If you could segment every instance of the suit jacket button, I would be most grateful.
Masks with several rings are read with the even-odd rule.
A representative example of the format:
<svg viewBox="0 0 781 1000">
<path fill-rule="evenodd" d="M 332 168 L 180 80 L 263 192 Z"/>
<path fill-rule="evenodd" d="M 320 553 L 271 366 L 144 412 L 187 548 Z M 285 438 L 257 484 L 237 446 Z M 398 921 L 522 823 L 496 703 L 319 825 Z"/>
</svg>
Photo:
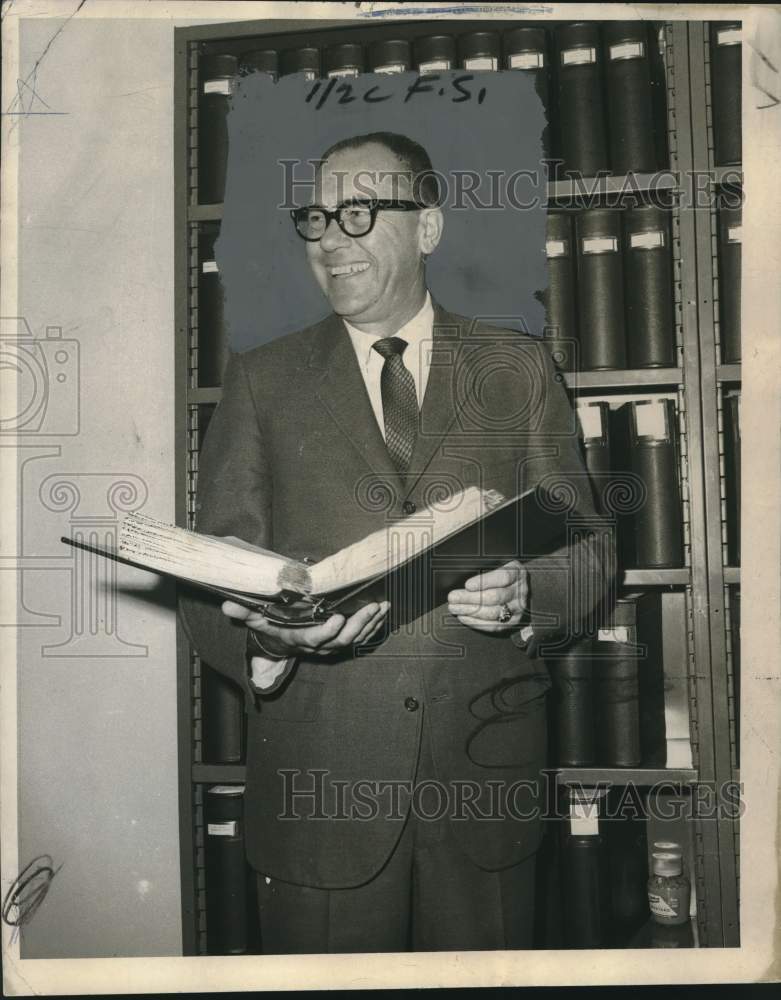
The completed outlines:
<svg viewBox="0 0 781 1000">
<path fill-rule="evenodd" d="M 406 515 L 411 515 L 415 513 L 417 509 L 416 502 L 409 500 L 404 500 L 402 507 L 403 513 Z"/>
<path fill-rule="evenodd" d="M 405 700 L 404 705 L 408 711 L 413 712 L 417 710 L 419 706 L 418 702 L 415 698 L 411 697 L 407 697 Z"/>
</svg>

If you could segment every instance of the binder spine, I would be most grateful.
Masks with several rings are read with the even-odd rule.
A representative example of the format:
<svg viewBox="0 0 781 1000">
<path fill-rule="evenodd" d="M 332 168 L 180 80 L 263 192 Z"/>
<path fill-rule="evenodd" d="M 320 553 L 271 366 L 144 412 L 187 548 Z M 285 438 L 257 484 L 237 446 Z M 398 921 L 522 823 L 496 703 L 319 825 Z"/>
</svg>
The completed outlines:
<svg viewBox="0 0 781 1000">
<path fill-rule="evenodd" d="M 725 395 L 723 413 L 724 429 L 725 474 L 727 538 L 728 563 L 733 566 L 740 566 L 740 523 L 741 507 L 740 498 L 741 462 L 740 408 L 740 395 L 735 393 Z"/>
<path fill-rule="evenodd" d="M 611 477 L 612 467 L 610 449 L 610 410 L 608 402 L 579 402 L 578 411 L 582 429 L 585 465 L 591 481 L 595 505 L 601 514 L 612 514 L 606 503 L 607 489 Z"/>
<path fill-rule="evenodd" d="M 712 114 L 714 145 L 714 161 L 716 166 L 740 164 L 742 156 L 741 113 L 742 67 L 741 36 L 741 22 L 710 22 L 710 43 Z"/>
<path fill-rule="evenodd" d="M 413 46 L 414 65 L 421 75 L 430 74 L 435 74 L 455 68 L 457 61 L 455 37 L 447 35 L 433 35 L 418 38 L 414 41 Z"/>
<path fill-rule="evenodd" d="M 204 762 L 218 764 L 241 763 L 244 757 L 245 735 L 245 717 L 243 696 L 236 686 L 204 663 L 201 676 L 202 692 L 202 741 Z"/>
<path fill-rule="evenodd" d="M 328 47 L 325 51 L 324 58 L 325 76 L 329 78 L 336 77 L 356 77 L 363 71 L 363 47 L 355 43 L 344 43 Z"/>
<path fill-rule="evenodd" d="M 608 124 L 610 139 L 610 164 L 613 173 L 652 172 L 658 168 L 655 137 L 650 50 L 651 41 L 648 26 L 644 21 L 627 22 L 607 21 L 603 27 L 608 106 Z"/>
<path fill-rule="evenodd" d="M 229 341 L 226 329 L 224 307 L 224 288 L 216 260 L 215 247 L 220 227 L 218 223 L 202 223 L 199 230 L 198 245 L 198 387 L 217 387 L 222 385 L 222 378 L 229 354 Z"/>
<path fill-rule="evenodd" d="M 601 642 L 596 644 L 595 654 L 597 658 L 595 693 L 598 706 L 600 745 L 599 759 L 607 766 L 622 767 L 637 767 L 641 762 L 639 686 L 638 663 L 634 648 L 629 644 Z"/>
<path fill-rule="evenodd" d="M 624 323 L 624 284 L 621 239 L 621 211 L 612 209 L 591 209 L 578 214 L 576 221 L 577 251 L 577 275 L 580 322 L 580 343 L 581 365 L 584 370 L 600 370 L 626 368 L 626 353 Z"/>
<path fill-rule="evenodd" d="M 239 74 L 243 76 L 256 72 L 265 74 L 276 80 L 279 73 L 279 63 L 277 50 L 272 49 L 261 49 L 243 53 L 239 56 L 238 65 Z"/>
<path fill-rule="evenodd" d="M 243 821 L 243 800 L 244 786 L 212 786 L 207 790 L 205 810 L 206 814 L 206 871 L 207 905 L 206 914 L 208 950 L 210 954 L 245 954 L 249 950 L 248 929 L 248 884 Z"/>
<path fill-rule="evenodd" d="M 523 27 L 504 32 L 504 65 L 506 69 L 524 72 L 533 76 L 536 91 L 545 112 L 546 122 L 541 138 L 543 157 L 548 158 L 553 157 L 553 129 L 550 86 L 550 72 L 547 35 L 544 29 L 538 28 Z"/>
<path fill-rule="evenodd" d="M 384 39 L 375 42 L 369 47 L 368 56 L 368 63 L 370 71 L 376 73 L 396 73 L 408 71 L 412 65 L 410 43 L 402 39 Z"/>
<path fill-rule="evenodd" d="M 608 942 L 610 918 L 610 886 L 604 840 L 601 835 L 598 814 L 600 793 L 596 790 L 578 790 L 573 787 L 570 791 L 569 815 L 563 838 L 563 896 L 565 923 L 565 942 L 567 947 L 585 949 L 602 947 Z"/>
<path fill-rule="evenodd" d="M 723 198 L 718 213 L 719 320 L 722 362 L 726 364 L 741 362 L 741 270 L 742 210 L 741 206 L 733 207 Z"/>
<path fill-rule="evenodd" d="M 576 644 L 560 658 L 546 662 L 554 684 L 554 728 L 556 735 L 556 751 L 559 766 L 588 766 L 596 761 L 595 748 L 593 689 L 593 666 L 591 658 L 591 641 L 583 641 Z"/>
<path fill-rule="evenodd" d="M 303 46 L 295 49 L 289 49 L 282 52 L 280 58 L 280 75 L 289 75 L 303 72 L 305 80 L 316 80 L 320 74 L 320 52 L 316 47 L 308 46 Z"/>
<path fill-rule="evenodd" d="M 594 23 L 581 22 L 558 26 L 556 30 L 556 65 L 560 152 L 564 170 L 584 176 L 593 176 L 608 169 L 608 151 L 604 109 L 601 47 L 598 26 Z"/>
<path fill-rule="evenodd" d="M 624 217 L 624 248 L 628 363 L 631 368 L 672 367 L 675 363 L 674 329 L 675 325 L 670 216 L 666 210 L 654 205 L 638 205 L 626 211 Z"/>
<path fill-rule="evenodd" d="M 198 116 L 199 126 L 198 169 L 198 201 L 202 204 L 220 203 L 224 200 L 228 149 L 227 119 L 234 82 L 238 72 L 238 63 L 236 57 L 229 55 L 203 55 L 200 60 Z"/>
<path fill-rule="evenodd" d="M 633 428 L 631 454 L 631 467 L 636 476 L 644 483 L 646 492 L 645 502 L 637 511 L 635 517 L 635 555 L 638 567 L 667 568 L 680 566 L 683 562 L 683 533 L 677 441 L 675 429 L 675 409 L 672 399 L 630 403 Z M 661 407 L 665 426 L 664 436 L 654 437 L 637 433 L 638 410 L 646 406 Z"/>
<path fill-rule="evenodd" d="M 552 352 L 554 361 L 562 371 L 574 371 L 578 363 L 577 353 L 576 268 L 571 214 L 566 212 L 550 212 L 547 217 L 546 232 L 546 256 L 548 275 L 548 287 L 544 295 L 546 311 L 546 325 L 545 338 Z"/>
<path fill-rule="evenodd" d="M 459 58 L 461 66 L 465 69 L 471 71 L 495 71 L 499 69 L 500 53 L 500 35 L 495 32 L 473 32 L 460 36 L 458 44 Z"/>
</svg>

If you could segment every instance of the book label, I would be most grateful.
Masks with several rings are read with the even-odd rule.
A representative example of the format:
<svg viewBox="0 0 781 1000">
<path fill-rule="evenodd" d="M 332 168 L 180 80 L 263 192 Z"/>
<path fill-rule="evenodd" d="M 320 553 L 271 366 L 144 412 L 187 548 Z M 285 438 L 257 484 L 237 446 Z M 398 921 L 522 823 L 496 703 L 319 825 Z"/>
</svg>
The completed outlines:
<svg viewBox="0 0 781 1000">
<path fill-rule="evenodd" d="M 328 71 L 327 78 L 350 77 L 358 77 L 360 70 L 356 67 L 343 67 Z"/>
<path fill-rule="evenodd" d="M 562 257 L 569 256 L 569 248 L 567 240 L 548 240 L 545 245 L 546 257 L 551 258 Z"/>
<path fill-rule="evenodd" d="M 407 68 L 404 64 L 398 63 L 394 63 L 390 64 L 375 67 L 372 72 L 376 73 L 389 74 L 405 72 Z"/>
<path fill-rule="evenodd" d="M 615 237 L 591 237 L 582 239 L 581 244 L 583 254 L 593 254 L 618 253 L 618 239 Z"/>
<path fill-rule="evenodd" d="M 202 266 L 201 269 L 203 274 L 209 273 L 213 273 L 218 272 L 218 268 L 216 260 L 207 260 L 202 262 Z"/>
<path fill-rule="evenodd" d="M 598 803 L 595 799 L 591 801 L 571 801 L 570 806 L 569 826 L 571 834 L 578 836 L 599 836 L 598 811 Z"/>
<path fill-rule="evenodd" d="M 217 823 L 207 823 L 207 832 L 209 836 L 224 836 L 235 837 L 237 833 L 237 820 Z"/>
<path fill-rule="evenodd" d="M 727 228 L 727 242 L 732 243 L 742 243 L 742 226 L 733 226 Z"/>
<path fill-rule="evenodd" d="M 636 41 L 632 42 L 625 42 L 610 46 L 609 51 L 609 57 L 611 61 L 641 58 L 645 55 L 645 44 L 641 41 Z"/>
<path fill-rule="evenodd" d="M 596 63 L 596 49 L 592 47 L 585 47 L 583 48 L 576 48 L 563 50 L 561 54 L 561 59 L 562 65 L 575 65 Z"/>
<path fill-rule="evenodd" d="M 600 404 L 580 404 L 577 409 L 583 436 L 585 440 L 603 439 L 603 424 L 602 409 Z"/>
<path fill-rule="evenodd" d="M 668 440 L 668 430 L 666 424 L 666 408 L 661 401 L 638 401 L 634 405 L 636 431 L 638 437 L 647 437 L 657 440 Z"/>
<path fill-rule="evenodd" d="M 732 27 L 717 31 L 717 45 L 739 45 L 741 42 L 741 29 Z"/>
<path fill-rule="evenodd" d="M 452 68 L 449 61 L 444 59 L 433 60 L 422 62 L 419 65 L 418 70 L 421 75 L 441 71 L 446 71 Z"/>
<path fill-rule="evenodd" d="M 232 82 L 231 78 L 222 78 L 220 79 L 208 80 L 203 83 L 203 92 L 206 94 L 213 94 L 230 95 L 232 90 Z"/>
<path fill-rule="evenodd" d="M 605 629 L 599 629 L 597 636 L 598 641 L 603 642 L 629 643 L 629 628 L 624 626 Z"/>
<path fill-rule="evenodd" d="M 536 69 L 544 67 L 544 53 L 540 51 L 528 51 L 526 52 L 514 53 L 509 56 L 508 62 L 509 68 L 526 70 L 531 69 Z"/>
<path fill-rule="evenodd" d="M 630 236 L 630 248 L 645 250 L 663 247 L 665 244 L 664 231 L 648 231 L 650 232 L 632 233 Z"/>
<path fill-rule="evenodd" d="M 496 70 L 498 65 L 498 61 L 496 57 L 490 56 L 479 56 L 471 58 L 464 59 L 464 68 L 471 70 Z"/>
</svg>

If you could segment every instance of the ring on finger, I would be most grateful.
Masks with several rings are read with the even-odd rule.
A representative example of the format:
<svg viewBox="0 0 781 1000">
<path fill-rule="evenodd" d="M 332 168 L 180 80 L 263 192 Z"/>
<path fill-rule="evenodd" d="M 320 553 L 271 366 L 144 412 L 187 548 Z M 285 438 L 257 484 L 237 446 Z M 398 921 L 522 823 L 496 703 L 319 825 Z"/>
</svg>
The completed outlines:
<svg viewBox="0 0 781 1000">
<path fill-rule="evenodd" d="M 511 619 L 513 614 L 508 604 L 503 602 L 500 607 L 498 617 L 498 621 L 503 624 L 508 623 Z"/>
</svg>

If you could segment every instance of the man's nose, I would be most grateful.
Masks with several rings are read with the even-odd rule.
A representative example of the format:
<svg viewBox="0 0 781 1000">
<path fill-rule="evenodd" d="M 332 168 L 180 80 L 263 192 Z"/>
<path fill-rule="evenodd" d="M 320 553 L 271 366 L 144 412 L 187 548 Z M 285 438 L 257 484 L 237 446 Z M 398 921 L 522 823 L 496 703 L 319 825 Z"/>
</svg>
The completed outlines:
<svg viewBox="0 0 781 1000">
<path fill-rule="evenodd" d="M 349 237 L 341 230 L 335 218 L 332 218 L 329 222 L 325 232 L 321 238 L 320 243 L 323 250 L 328 251 L 333 250 L 345 245 L 349 241 Z"/>
</svg>

